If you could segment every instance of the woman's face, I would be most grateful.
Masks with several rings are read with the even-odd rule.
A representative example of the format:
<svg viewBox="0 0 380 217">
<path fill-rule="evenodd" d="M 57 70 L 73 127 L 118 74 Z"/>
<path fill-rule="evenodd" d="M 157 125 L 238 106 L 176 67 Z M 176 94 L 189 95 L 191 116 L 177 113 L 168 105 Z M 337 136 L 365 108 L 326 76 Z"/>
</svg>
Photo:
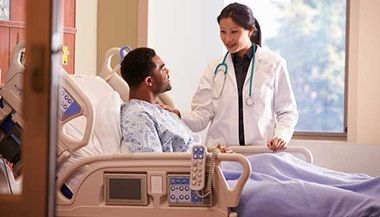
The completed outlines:
<svg viewBox="0 0 380 217">
<path fill-rule="evenodd" d="M 250 39 L 251 34 L 252 36 L 253 30 L 247 30 L 235 23 L 233 21 L 230 17 L 227 18 L 222 18 L 219 23 L 220 29 L 220 36 L 225 46 L 230 53 L 234 53 L 245 54 L 247 50 L 251 47 L 252 43 Z"/>
</svg>

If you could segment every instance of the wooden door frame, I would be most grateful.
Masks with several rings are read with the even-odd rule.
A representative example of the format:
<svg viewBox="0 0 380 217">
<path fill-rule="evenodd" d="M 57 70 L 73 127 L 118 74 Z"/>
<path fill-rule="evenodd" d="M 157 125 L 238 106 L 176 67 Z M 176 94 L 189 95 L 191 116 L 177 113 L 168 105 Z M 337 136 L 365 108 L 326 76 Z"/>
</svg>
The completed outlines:
<svg viewBox="0 0 380 217">
<path fill-rule="evenodd" d="M 55 155 L 57 107 L 56 104 L 57 98 L 57 77 L 52 72 L 52 53 L 51 44 L 53 32 L 57 30 L 58 15 L 56 14 L 59 9 L 60 0 L 35 0 L 26 2 L 26 18 L 27 22 L 26 33 L 26 69 L 24 73 L 24 88 L 23 111 L 24 125 L 22 155 L 23 165 L 23 183 L 21 195 L 0 195 L 0 216 L 54 216 Z"/>
</svg>

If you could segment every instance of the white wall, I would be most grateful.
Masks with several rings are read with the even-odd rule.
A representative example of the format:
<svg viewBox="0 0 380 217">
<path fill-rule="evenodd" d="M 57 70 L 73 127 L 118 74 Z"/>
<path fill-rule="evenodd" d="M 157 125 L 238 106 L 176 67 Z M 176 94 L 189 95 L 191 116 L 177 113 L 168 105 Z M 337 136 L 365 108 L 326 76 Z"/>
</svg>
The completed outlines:
<svg viewBox="0 0 380 217">
<path fill-rule="evenodd" d="M 76 0 L 76 26 L 77 30 L 75 44 L 75 70 L 74 68 L 76 74 L 96 74 L 97 60 L 97 6 L 98 0 Z"/>
<path fill-rule="evenodd" d="M 169 93 L 178 109 L 190 109 L 192 96 L 196 89 L 199 80 L 207 64 L 212 60 L 222 55 L 223 47 L 219 37 L 219 29 L 217 23 L 216 18 L 223 6 L 223 0 L 212 1 L 198 0 L 152 0 L 148 2 L 148 46 L 154 48 L 159 56 L 162 58 L 170 70 L 170 77 L 173 88 Z"/>
<path fill-rule="evenodd" d="M 351 0 L 351 7 L 349 41 L 349 62 L 348 105 L 348 141 L 354 143 L 373 144 L 380 145 L 380 115 L 379 111 L 380 105 L 380 72 L 379 68 L 380 52 L 380 27 L 379 23 L 380 19 L 380 15 L 378 12 L 380 9 L 380 0 Z"/>
<path fill-rule="evenodd" d="M 317 141 L 305 140 L 294 140 L 289 144 L 292 145 L 303 146 L 311 150 L 314 158 L 314 164 L 327 168 L 339 171 L 354 173 L 363 173 L 374 176 L 380 176 L 380 145 L 350 143 L 343 141 L 325 141 L 321 140 Z"/>
</svg>

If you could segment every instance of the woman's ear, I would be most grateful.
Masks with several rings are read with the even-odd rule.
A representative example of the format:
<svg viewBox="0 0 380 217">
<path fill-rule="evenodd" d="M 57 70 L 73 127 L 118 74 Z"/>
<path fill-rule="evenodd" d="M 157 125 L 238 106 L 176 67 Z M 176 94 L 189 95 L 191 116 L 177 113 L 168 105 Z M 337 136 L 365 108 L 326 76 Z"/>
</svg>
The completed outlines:
<svg viewBox="0 0 380 217">
<path fill-rule="evenodd" d="M 149 87 L 151 87 L 153 85 L 152 81 L 152 77 L 151 76 L 147 76 L 144 80 L 145 85 Z"/>
<path fill-rule="evenodd" d="M 249 34 L 248 32 L 249 35 L 247 35 L 251 38 L 254 33 L 254 29 L 252 26 L 249 30 Z"/>
</svg>

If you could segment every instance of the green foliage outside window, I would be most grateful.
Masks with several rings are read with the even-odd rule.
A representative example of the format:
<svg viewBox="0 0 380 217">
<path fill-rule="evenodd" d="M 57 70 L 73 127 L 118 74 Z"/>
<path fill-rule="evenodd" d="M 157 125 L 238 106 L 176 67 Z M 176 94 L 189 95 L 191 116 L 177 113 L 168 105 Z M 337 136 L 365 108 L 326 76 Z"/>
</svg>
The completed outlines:
<svg viewBox="0 0 380 217">
<path fill-rule="evenodd" d="M 274 51 L 278 53 L 286 59 L 294 91 L 296 96 L 300 120 L 295 130 L 301 132 L 327 132 L 340 133 L 344 132 L 344 118 L 345 54 L 346 24 L 346 0 L 293 0 L 286 3 L 272 0 L 272 4 L 279 10 L 279 15 L 276 19 L 278 26 L 277 33 L 274 37 L 266 38 L 264 34 L 264 44 Z"/>
</svg>

